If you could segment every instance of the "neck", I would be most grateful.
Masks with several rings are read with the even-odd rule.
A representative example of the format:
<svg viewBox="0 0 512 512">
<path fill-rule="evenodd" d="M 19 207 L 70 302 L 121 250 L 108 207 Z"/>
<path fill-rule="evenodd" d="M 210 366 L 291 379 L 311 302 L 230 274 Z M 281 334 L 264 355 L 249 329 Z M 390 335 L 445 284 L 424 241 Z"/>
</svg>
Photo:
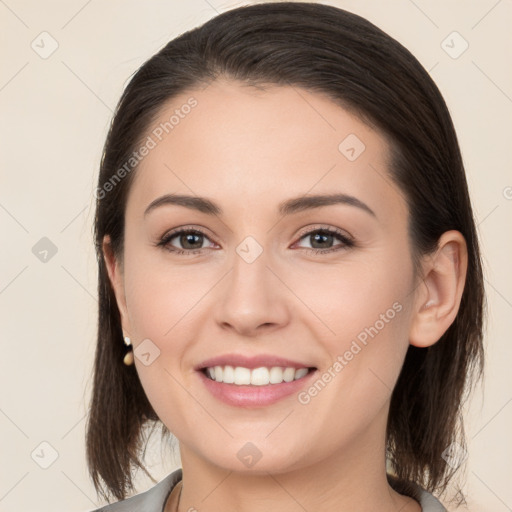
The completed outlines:
<svg viewBox="0 0 512 512">
<path fill-rule="evenodd" d="M 374 434 L 372 443 L 367 436 L 360 436 L 329 456 L 284 472 L 256 468 L 244 471 L 222 468 L 201 457 L 186 445 L 180 442 L 180 449 L 183 471 L 183 483 L 178 512 L 193 510 L 207 510 L 211 512 L 224 512 L 228 503 L 230 509 L 245 512 L 267 511 L 292 512 L 299 510 L 317 510 L 343 512 L 373 512 L 377 510 L 383 512 L 421 512 L 421 508 L 415 500 L 397 493 L 389 486 L 386 476 L 384 435 L 376 440 Z"/>
</svg>

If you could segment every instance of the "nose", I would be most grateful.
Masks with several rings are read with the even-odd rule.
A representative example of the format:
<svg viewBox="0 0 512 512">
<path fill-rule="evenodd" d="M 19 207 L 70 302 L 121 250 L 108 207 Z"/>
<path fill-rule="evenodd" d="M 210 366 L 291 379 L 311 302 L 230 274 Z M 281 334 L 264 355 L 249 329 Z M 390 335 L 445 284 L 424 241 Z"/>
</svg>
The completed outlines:
<svg viewBox="0 0 512 512">
<path fill-rule="evenodd" d="M 254 261 L 250 262 L 235 252 L 232 269 L 224 279 L 224 283 L 220 286 L 218 300 L 215 312 L 215 320 L 220 327 L 225 330 L 231 330 L 241 335 L 252 337 L 260 335 L 265 332 L 271 332 L 281 328 L 289 322 L 290 314 L 289 303 L 291 294 L 283 283 L 277 276 L 278 272 L 270 263 L 265 250 Z"/>
</svg>

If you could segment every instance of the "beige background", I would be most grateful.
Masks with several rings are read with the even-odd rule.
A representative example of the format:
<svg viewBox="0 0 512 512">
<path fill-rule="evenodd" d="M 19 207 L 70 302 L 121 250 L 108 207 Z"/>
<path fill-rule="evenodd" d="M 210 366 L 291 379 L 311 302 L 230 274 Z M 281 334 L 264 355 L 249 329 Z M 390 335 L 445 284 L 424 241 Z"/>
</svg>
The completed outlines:
<svg viewBox="0 0 512 512">
<path fill-rule="evenodd" d="M 101 151 L 111 114 L 128 78 L 145 60 L 175 36 L 232 7 L 246 2 L 223 2 L 211 0 L 167 1 L 48 1 L 0 0 L 0 29 L 2 64 L 0 73 L 1 145 L 0 219 L 3 239 L 0 270 L 1 353 L 0 444 L 0 511 L 87 511 L 100 505 L 86 471 L 84 444 L 84 417 L 90 394 L 90 379 L 96 327 L 96 267 L 92 241 L 93 195 Z M 512 510 L 512 427 L 511 344 L 512 282 L 510 271 L 512 203 L 512 73 L 510 64 L 512 55 L 511 0 L 453 1 L 399 0 L 337 1 L 325 2 L 363 15 L 404 44 L 430 72 L 445 97 L 458 132 L 483 245 L 490 315 L 486 341 L 488 362 L 485 385 L 477 390 L 468 413 L 469 454 L 465 487 L 470 511 L 497 512 Z M 160 461 L 160 447 L 156 442 L 147 459 L 158 481 L 180 463 L 168 454 Z M 456 30 L 470 46 L 456 60 L 446 53 L 441 42 Z M 33 252 L 37 252 L 42 237 L 48 237 L 58 251 L 43 263 Z M 152 483 L 140 474 L 137 490 L 142 491 Z M 457 38 L 451 46 L 461 50 L 463 41 Z M 59 47 L 48 56 L 53 44 Z"/>
</svg>

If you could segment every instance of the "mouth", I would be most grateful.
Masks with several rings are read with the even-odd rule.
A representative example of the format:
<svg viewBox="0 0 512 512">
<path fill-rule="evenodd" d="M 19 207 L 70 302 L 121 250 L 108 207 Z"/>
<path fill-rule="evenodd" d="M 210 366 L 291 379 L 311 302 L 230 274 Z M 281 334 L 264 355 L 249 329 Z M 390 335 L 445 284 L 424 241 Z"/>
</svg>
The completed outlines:
<svg viewBox="0 0 512 512">
<path fill-rule="evenodd" d="M 251 368 L 227 365 L 217 365 L 197 369 L 197 374 L 212 397 L 227 405 L 239 408 L 251 409 L 269 406 L 295 394 L 310 386 L 318 372 L 316 367 L 261 367 Z"/>
</svg>

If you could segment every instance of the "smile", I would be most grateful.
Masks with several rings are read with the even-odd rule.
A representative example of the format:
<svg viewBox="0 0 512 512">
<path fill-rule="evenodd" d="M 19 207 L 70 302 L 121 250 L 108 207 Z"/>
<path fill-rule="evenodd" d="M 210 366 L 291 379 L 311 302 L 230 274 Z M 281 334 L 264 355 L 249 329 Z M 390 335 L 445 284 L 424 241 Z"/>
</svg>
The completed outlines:
<svg viewBox="0 0 512 512">
<path fill-rule="evenodd" d="M 216 399 L 231 406 L 246 408 L 255 408 L 269 406 L 301 391 L 310 385 L 317 372 L 317 368 L 266 367 L 260 367 L 251 369 L 243 367 L 223 366 L 215 366 L 198 370 L 197 374 L 211 395 Z"/>
</svg>

